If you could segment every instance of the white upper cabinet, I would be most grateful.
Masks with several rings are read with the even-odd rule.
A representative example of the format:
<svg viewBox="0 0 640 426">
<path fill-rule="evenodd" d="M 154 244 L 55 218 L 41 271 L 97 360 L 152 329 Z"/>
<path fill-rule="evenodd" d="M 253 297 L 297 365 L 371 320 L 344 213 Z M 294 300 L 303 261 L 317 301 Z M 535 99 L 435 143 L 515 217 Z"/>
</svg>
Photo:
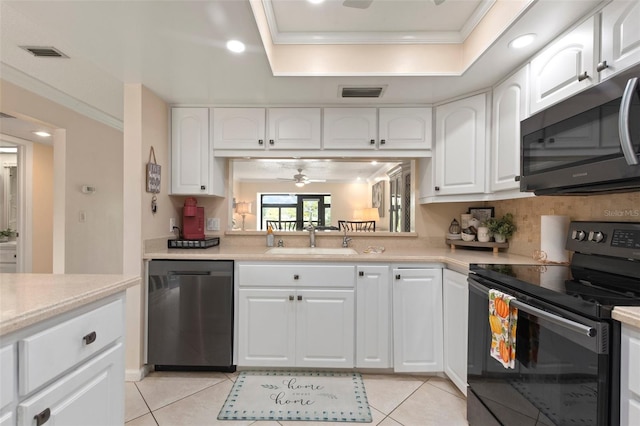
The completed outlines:
<svg viewBox="0 0 640 426">
<path fill-rule="evenodd" d="M 594 63 L 595 27 L 595 17 L 591 17 L 573 30 L 552 43 L 531 61 L 530 113 L 533 114 L 553 104 L 592 85 L 598 81 Z"/>
<path fill-rule="evenodd" d="M 214 149 L 264 149 L 266 142 L 265 134 L 266 114 L 265 108 L 211 108 L 211 122 L 213 123 L 212 138 Z"/>
<path fill-rule="evenodd" d="M 486 119 L 486 93 L 473 96 L 436 107 L 436 134 L 434 158 L 435 162 L 434 179 L 434 189 L 436 195 L 468 194 L 483 193 L 485 189 L 485 170 L 486 161 L 485 152 L 487 124 Z"/>
<path fill-rule="evenodd" d="M 601 61 L 598 67 L 602 79 L 607 78 L 630 66 L 640 62 L 640 3 L 636 0 L 615 0 L 603 8 L 602 13 Z M 603 61 L 607 61 L 605 67 Z"/>
<path fill-rule="evenodd" d="M 321 149 L 321 112 L 320 108 L 268 108 L 268 149 L 273 150 L 296 150 Z"/>
<path fill-rule="evenodd" d="M 323 131 L 324 131 L 323 142 L 324 149 L 354 149 L 358 150 L 369 149 L 375 149 L 377 144 L 377 113 L 376 108 L 324 108 Z"/>
<path fill-rule="evenodd" d="M 432 121 L 432 108 L 380 108 L 379 113 L 379 148 L 388 150 L 403 149 L 431 150 Z"/>
<path fill-rule="evenodd" d="M 490 188 L 492 192 L 519 188 L 519 184 L 515 179 L 520 173 L 520 121 L 527 119 L 528 101 L 528 65 L 494 88 L 493 97 L 492 131 L 491 142 L 491 161 Z"/>
<path fill-rule="evenodd" d="M 225 165 L 224 160 L 214 158 L 210 149 L 209 134 L 209 108 L 183 108 L 172 108 L 171 125 L 171 194 L 178 195 L 208 195 L 225 196 Z"/>
<path fill-rule="evenodd" d="M 323 131 L 323 148 L 328 149 L 373 150 L 431 150 L 432 119 L 432 108 L 324 108 Z"/>
</svg>

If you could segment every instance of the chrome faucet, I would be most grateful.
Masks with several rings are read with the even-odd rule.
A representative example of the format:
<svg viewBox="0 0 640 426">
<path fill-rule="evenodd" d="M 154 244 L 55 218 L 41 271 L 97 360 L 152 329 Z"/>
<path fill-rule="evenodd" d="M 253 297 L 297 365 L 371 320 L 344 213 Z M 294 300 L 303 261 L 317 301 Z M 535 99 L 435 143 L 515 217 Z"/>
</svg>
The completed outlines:
<svg viewBox="0 0 640 426">
<path fill-rule="evenodd" d="M 351 239 L 353 238 L 347 237 L 347 231 L 348 230 L 344 229 L 344 234 L 342 243 L 342 247 L 344 248 L 348 248 L 349 244 L 349 241 L 353 240 Z"/>
<path fill-rule="evenodd" d="M 315 232 L 315 228 L 311 222 L 309 222 L 309 225 L 305 229 L 309 231 L 310 243 L 310 247 L 313 248 L 315 247 L 315 236 L 316 238 Z"/>
</svg>

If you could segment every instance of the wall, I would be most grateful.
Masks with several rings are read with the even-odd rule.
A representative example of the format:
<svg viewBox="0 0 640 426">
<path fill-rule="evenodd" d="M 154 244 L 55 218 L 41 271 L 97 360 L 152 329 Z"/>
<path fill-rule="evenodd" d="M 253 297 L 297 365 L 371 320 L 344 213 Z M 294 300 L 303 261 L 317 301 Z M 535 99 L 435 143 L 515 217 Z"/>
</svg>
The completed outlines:
<svg viewBox="0 0 640 426">
<path fill-rule="evenodd" d="M 53 207 L 54 197 L 53 176 L 54 172 L 53 165 L 53 146 L 35 143 L 33 147 L 33 175 L 32 186 L 33 190 L 32 207 L 32 273 L 53 273 Z"/>
<path fill-rule="evenodd" d="M 0 79 L 0 111 L 16 116 L 33 118 L 46 123 L 55 128 L 66 130 L 64 161 L 66 165 L 64 172 L 65 177 L 63 184 L 65 194 L 62 199 L 65 231 L 64 236 L 64 268 L 66 273 L 120 273 L 122 269 L 122 239 L 123 213 L 122 202 L 123 168 L 122 160 L 123 136 L 121 131 L 93 120 L 6 81 Z M 97 187 L 96 193 L 91 195 L 82 194 L 80 190 L 83 184 Z M 85 212 L 86 222 L 79 222 L 80 212 Z"/>
</svg>

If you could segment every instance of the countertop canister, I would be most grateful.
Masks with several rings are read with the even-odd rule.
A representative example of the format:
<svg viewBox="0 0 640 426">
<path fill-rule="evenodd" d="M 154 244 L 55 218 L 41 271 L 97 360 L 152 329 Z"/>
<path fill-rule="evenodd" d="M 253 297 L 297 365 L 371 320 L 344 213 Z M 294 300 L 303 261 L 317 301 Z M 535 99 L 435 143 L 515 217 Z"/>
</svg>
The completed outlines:
<svg viewBox="0 0 640 426">
<path fill-rule="evenodd" d="M 540 252 L 544 252 L 547 262 L 560 263 L 569 263 L 569 252 L 565 250 L 566 238 L 568 231 L 570 221 L 568 216 L 558 215 L 541 215 L 541 222 Z"/>
</svg>

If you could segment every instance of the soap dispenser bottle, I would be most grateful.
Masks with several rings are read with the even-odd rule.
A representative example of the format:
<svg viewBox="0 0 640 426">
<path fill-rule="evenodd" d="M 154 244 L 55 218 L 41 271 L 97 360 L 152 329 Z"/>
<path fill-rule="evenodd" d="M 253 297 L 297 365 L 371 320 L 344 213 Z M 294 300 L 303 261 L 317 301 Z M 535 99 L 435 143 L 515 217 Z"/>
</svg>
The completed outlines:
<svg viewBox="0 0 640 426">
<path fill-rule="evenodd" d="M 274 236 L 272 227 L 269 224 L 267 231 L 267 247 L 273 247 L 274 245 Z"/>
</svg>

